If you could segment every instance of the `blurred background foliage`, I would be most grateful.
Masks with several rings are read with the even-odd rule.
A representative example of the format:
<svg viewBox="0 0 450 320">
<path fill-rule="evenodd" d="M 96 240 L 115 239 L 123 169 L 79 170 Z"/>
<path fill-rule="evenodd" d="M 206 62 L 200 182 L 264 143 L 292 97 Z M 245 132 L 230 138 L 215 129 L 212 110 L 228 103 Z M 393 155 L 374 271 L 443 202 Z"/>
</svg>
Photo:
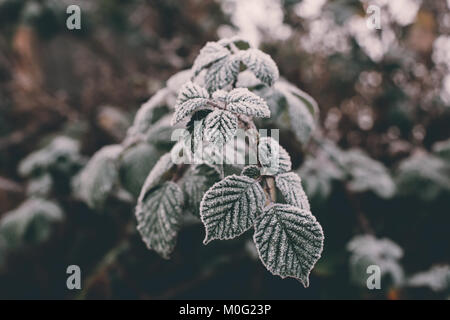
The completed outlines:
<svg viewBox="0 0 450 320">
<path fill-rule="evenodd" d="M 442 0 L 242 0 L 135 0 L 67 1 L 45 0 L 0 0 L 0 298 L 159 298 L 386 299 L 450 298 L 450 292 L 450 82 L 450 1 Z M 138 145 L 125 156 L 119 174 L 127 193 L 118 191 L 92 202 L 82 203 L 72 181 L 95 152 L 106 145 L 121 143 L 138 108 L 160 89 L 171 90 L 179 85 L 174 77 L 166 84 L 170 76 L 191 66 L 199 50 L 206 42 L 238 34 L 272 56 L 285 78 L 315 98 L 319 107 L 318 125 L 307 145 L 298 142 L 280 118 L 271 124 L 281 129 L 280 142 L 289 151 L 326 236 L 323 255 L 313 271 L 310 288 L 305 289 L 294 280 L 282 280 L 269 274 L 257 260 L 248 234 L 241 239 L 201 245 L 205 230 L 199 224 L 182 229 L 172 259 L 167 261 L 147 250 L 135 231 L 134 204 L 128 197 L 137 195 L 145 175 L 168 146 L 162 127 L 153 132 L 154 145 Z M 66 7 L 77 3 L 82 9 L 82 30 L 72 32 L 65 27 Z M 75 292 L 66 289 L 66 267 L 76 263 L 82 270 L 83 290 Z M 377 263 L 383 270 L 382 290 L 367 290 L 365 267 Z M 366 25 L 366 9 L 371 3 L 381 7 L 381 30 L 370 30 Z M 109 170 L 100 159 L 98 167 L 91 161 L 92 171 Z M 94 180 L 89 188 L 98 188 Z"/>
</svg>

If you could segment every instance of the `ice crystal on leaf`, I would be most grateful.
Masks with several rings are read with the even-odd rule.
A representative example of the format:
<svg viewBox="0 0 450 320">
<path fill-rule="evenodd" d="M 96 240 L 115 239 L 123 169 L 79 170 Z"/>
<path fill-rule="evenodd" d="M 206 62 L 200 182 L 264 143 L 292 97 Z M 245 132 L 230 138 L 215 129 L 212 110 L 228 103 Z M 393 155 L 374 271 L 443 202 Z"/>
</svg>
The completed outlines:
<svg viewBox="0 0 450 320">
<path fill-rule="evenodd" d="M 181 224 L 181 218 L 183 198 L 183 194 L 179 186 L 172 182 L 166 182 L 161 185 L 154 188 L 145 194 L 138 202 L 136 213 L 138 224 L 137 228 L 148 248 L 154 250 L 164 258 L 168 259 L 176 244 L 176 237 Z"/>
<path fill-rule="evenodd" d="M 233 137 L 234 137 L 237 129 L 238 122 L 236 116 L 229 112 L 224 110 L 215 110 L 207 116 L 204 123 L 205 127 L 204 130 L 204 134 L 207 140 L 219 146 L 222 146 Z"/>
<path fill-rule="evenodd" d="M 246 88 L 238 88 L 232 90 L 226 97 L 227 106 L 227 110 L 234 112 L 234 113 L 246 115 L 252 117 L 256 117 L 265 118 L 270 117 L 270 111 L 265 101 L 261 98 L 255 94 L 251 92 Z"/>
<path fill-rule="evenodd" d="M 283 278 L 288 277 L 292 277 L 298 279 L 305 287 L 309 287 L 309 276 L 310 272 L 321 255 L 324 238 L 322 228 L 313 215 L 309 212 L 290 205 L 277 204 L 266 207 L 263 214 L 257 217 L 255 224 L 254 240 L 261 260 L 266 267 L 270 272 Z"/>
<path fill-rule="evenodd" d="M 309 284 L 309 273 L 320 257 L 323 245 L 323 233 L 320 225 L 310 211 L 310 206 L 302 187 L 300 177 L 291 171 L 292 166 L 289 154 L 274 138 L 260 136 L 253 118 L 269 118 L 274 113 L 281 124 L 289 115 L 287 105 L 293 117 L 289 129 L 295 132 L 299 141 L 306 142 L 312 132 L 317 116 L 317 104 L 305 93 L 289 84 L 278 81 L 279 73 L 277 66 L 270 56 L 250 46 L 248 42 L 239 38 L 232 38 L 208 43 L 202 49 L 191 70 L 185 70 L 170 79 L 165 88 L 140 109 L 128 138 L 143 137 L 144 141 L 129 139 L 125 142 L 126 153 L 121 156 L 121 177 L 123 187 L 134 194 L 142 184 L 135 213 L 138 221 L 138 230 L 147 246 L 165 258 L 169 257 L 175 246 L 177 234 L 183 223 L 199 217 L 205 228 L 204 245 L 215 239 L 223 240 L 235 238 L 253 227 L 255 244 L 260 258 L 269 271 L 282 277 L 293 277 L 299 279 L 305 287 Z M 160 145 L 168 145 L 170 130 L 167 112 L 160 115 L 159 110 L 171 110 L 170 101 L 174 94 L 178 94 L 170 124 L 186 125 L 187 130 L 178 137 L 178 141 L 155 165 L 143 182 L 142 178 L 148 169 L 146 158 L 152 163 Z M 236 134 L 239 127 L 247 130 L 244 137 Z M 254 150 L 257 155 L 246 161 Z M 280 108 L 274 108 L 273 104 L 280 104 Z M 230 145 L 234 152 L 227 152 Z"/>
<path fill-rule="evenodd" d="M 204 195 L 200 208 L 201 217 L 206 229 L 206 234 L 204 242 L 206 244 L 214 239 L 231 239 L 238 236 L 253 226 L 253 221 L 257 214 L 262 210 L 264 203 L 264 192 L 260 185 L 254 180 L 245 176 L 232 175 L 213 185 Z"/>
</svg>

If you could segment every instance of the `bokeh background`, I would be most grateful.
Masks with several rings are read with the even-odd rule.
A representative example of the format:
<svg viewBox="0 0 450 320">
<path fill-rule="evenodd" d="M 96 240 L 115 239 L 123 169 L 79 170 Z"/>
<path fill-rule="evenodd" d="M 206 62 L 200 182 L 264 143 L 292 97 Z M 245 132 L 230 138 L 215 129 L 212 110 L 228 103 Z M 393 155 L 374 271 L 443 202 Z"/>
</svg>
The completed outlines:
<svg viewBox="0 0 450 320">
<path fill-rule="evenodd" d="M 238 0 L 85 0 L 0 0 L 0 298 L 5 299 L 419 299 L 449 299 L 450 290 L 450 0 Z M 303 181 L 315 215 L 323 227 L 326 238 L 323 255 L 313 271 L 308 290 L 292 279 L 283 280 L 270 274 L 257 259 L 248 234 L 238 240 L 215 242 L 203 247 L 204 230 L 200 224 L 182 229 L 172 259 L 166 261 L 147 249 L 134 229 L 134 204 L 118 194 L 110 197 L 102 210 L 93 210 L 72 195 L 70 180 L 101 146 L 122 142 L 138 107 L 164 86 L 171 75 L 190 66 L 204 43 L 239 34 L 272 56 L 284 77 L 316 99 L 320 110 L 320 135 L 328 141 L 323 151 L 308 157 L 305 149 L 291 143 L 286 146 Z M 365 267 L 369 264 L 381 265 L 383 272 L 381 290 L 367 290 Z M 73 263 L 82 269 L 82 290 L 69 291 L 66 286 L 66 267 Z M 81 30 L 68 30 L 66 9 L 71 3 L 81 6 Z M 381 30 L 371 30 L 366 25 L 366 10 L 370 4 L 381 8 Z M 349 166 L 357 169 L 345 178 L 329 159 L 344 152 Z"/>
</svg>

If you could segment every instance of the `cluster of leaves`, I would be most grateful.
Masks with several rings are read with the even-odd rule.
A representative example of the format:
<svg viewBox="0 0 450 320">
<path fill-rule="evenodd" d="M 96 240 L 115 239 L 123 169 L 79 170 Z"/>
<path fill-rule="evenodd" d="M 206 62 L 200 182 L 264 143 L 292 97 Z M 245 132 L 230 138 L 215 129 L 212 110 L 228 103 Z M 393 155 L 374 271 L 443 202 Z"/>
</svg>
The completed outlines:
<svg viewBox="0 0 450 320">
<path fill-rule="evenodd" d="M 0 260 L 6 261 L 7 254 L 19 249 L 44 243 L 53 235 L 56 229 L 54 227 L 64 219 L 63 211 L 60 206 L 53 198 L 55 191 L 60 195 L 70 194 L 70 179 L 84 163 L 84 159 L 80 154 L 80 147 L 78 141 L 66 136 L 57 136 L 41 149 L 30 154 L 19 165 L 19 172 L 23 177 L 28 179 L 27 190 L 27 199 L 18 208 L 4 214 L 0 222 Z"/>
<path fill-rule="evenodd" d="M 101 209 L 108 197 L 120 190 L 126 190 L 137 199 L 136 215 L 140 234 L 149 248 L 168 258 L 174 249 L 178 232 L 187 219 L 193 218 L 203 222 L 206 231 L 205 244 L 215 239 L 233 239 L 253 227 L 255 244 L 264 265 L 274 274 L 284 277 L 295 277 L 308 287 L 309 273 L 321 255 L 323 244 L 323 230 L 312 213 L 299 176 L 291 171 L 292 166 L 289 154 L 273 137 L 259 136 L 253 118 L 268 119 L 273 111 L 279 117 L 296 116 L 298 120 L 288 124 L 293 128 L 301 127 L 297 130 L 298 142 L 306 142 L 313 131 L 318 109 L 313 99 L 299 89 L 279 78 L 277 66 L 270 57 L 238 37 L 209 43 L 201 50 L 191 70 L 183 71 L 169 79 L 167 86 L 156 94 L 137 112 L 134 122 L 122 144 L 105 147 L 96 153 L 74 180 L 76 194 L 91 207 Z M 245 160 L 252 150 L 257 153 L 257 163 L 224 164 L 223 151 L 230 145 L 241 145 L 238 152 Z M 185 125 L 188 131 L 176 145 L 170 144 L 172 131 Z M 235 133 L 239 129 L 249 129 L 256 146 Z M 191 158 L 199 150 L 207 156 L 196 162 Z M 163 150 L 168 151 L 157 160 L 157 154 Z M 268 104 L 264 98 L 273 98 L 272 94 L 277 96 Z"/>
</svg>

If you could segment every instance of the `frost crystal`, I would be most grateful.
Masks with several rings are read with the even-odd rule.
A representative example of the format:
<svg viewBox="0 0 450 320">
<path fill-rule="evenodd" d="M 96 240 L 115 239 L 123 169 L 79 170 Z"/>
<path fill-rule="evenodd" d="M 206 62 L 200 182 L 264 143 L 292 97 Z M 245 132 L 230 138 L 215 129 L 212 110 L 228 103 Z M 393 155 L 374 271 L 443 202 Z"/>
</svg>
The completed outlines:
<svg viewBox="0 0 450 320">
<path fill-rule="evenodd" d="M 260 185 L 254 180 L 245 176 L 231 175 L 213 185 L 204 196 L 200 206 L 200 214 L 206 229 L 206 235 L 204 241 L 205 245 L 213 239 L 231 239 L 238 236 L 247 230 L 252 227 L 255 216 L 262 210 L 265 200 L 264 192 Z"/>
<path fill-rule="evenodd" d="M 309 287 L 309 276 L 310 272 L 321 255 L 324 238 L 322 228 L 313 215 L 309 212 L 290 205 L 279 204 L 275 204 L 265 208 L 264 213 L 256 218 L 254 238 L 255 244 L 262 262 L 270 272 L 283 278 L 288 277 L 297 278 L 305 287 Z"/>
<path fill-rule="evenodd" d="M 292 172 L 286 173 L 277 175 L 275 179 L 276 185 L 281 192 L 287 203 L 305 210 L 310 212 L 310 207 L 309 202 L 305 193 L 302 186 L 300 177 L 296 174 Z"/>
</svg>

